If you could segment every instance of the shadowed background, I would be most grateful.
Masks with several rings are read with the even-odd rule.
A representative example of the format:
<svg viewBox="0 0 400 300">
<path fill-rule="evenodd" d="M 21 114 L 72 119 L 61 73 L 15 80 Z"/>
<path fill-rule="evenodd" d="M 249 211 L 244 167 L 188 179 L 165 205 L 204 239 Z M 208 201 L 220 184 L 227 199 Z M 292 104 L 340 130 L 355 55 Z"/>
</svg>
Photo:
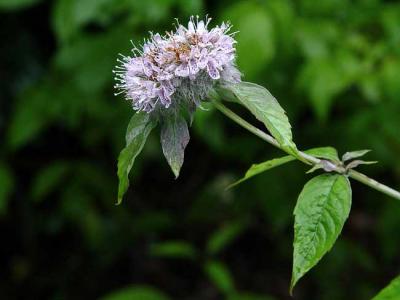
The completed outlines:
<svg viewBox="0 0 400 300">
<path fill-rule="evenodd" d="M 129 54 L 130 40 L 140 44 L 150 31 L 159 32 L 173 29 L 172 23 L 177 16 L 184 25 L 191 14 L 214 17 L 211 26 L 228 19 L 237 33 L 238 64 L 246 80 L 266 86 L 286 110 L 293 126 L 295 140 L 300 149 L 332 145 L 342 153 L 349 150 L 372 149 L 367 159 L 378 160 L 380 164 L 360 168 L 369 175 L 399 190 L 400 183 L 400 3 L 396 1 L 362 0 L 355 1 L 323 0 L 213 1 L 191 0 L 0 0 L 0 132 L 1 136 L 0 157 L 0 299 L 209 300 L 256 300 L 289 299 L 288 290 L 291 274 L 293 227 L 292 211 L 303 184 L 311 177 L 300 163 L 294 162 L 256 177 L 232 190 L 223 191 L 227 185 L 241 176 L 251 164 L 283 155 L 213 110 L 197 111 L 180 179 L 175 180 L 162 154 L 157 130 L 152 133 L 131 174 L 132 184 L 121 206 L 115 206 L 117 192 L 116 159 L 124 143 L 125 128 L 133 112 L 122 96 L 114 97 L 112 70 L 118 53 Z M 400 271 L 400 203 L 354 182 L 352 212 L 341 236 L 331 252 L 296 287 L 293 299 L 369 299 Z M 259 125 L 250 115 L 239 107 L 231 106 L 240 114 Z"/>
</svg>

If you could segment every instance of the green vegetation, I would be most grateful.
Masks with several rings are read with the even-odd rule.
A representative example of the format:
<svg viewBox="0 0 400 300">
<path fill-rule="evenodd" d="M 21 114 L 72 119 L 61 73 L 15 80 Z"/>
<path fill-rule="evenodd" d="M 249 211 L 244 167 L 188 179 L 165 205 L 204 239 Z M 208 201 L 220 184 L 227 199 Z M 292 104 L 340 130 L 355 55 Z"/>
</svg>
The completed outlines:
<svg viewBox="0 0 400 300">
<path fill-rule="evenodd" d="M 100 299 L 109 300 L 224 299 L 233 300 L 290 299 L 288 291 L 292 273 L 292 239 L 295 248 L 316 253 L 313 257 L 295 257 L 294 283 L 307 272 L 294 291 L 293 299 L 372 299 L 396 299 L 400 261 L 400 203 L 357 183 L 352 184 L 352 204 L 346 178 L 341 175 L 303 175 L 309 168 L 290 159 L 225 118 L 210 104 L 197 111 L 190 131 L 192 139 L 186 150 L 184 166 L 179 159 L 167 161 L 181 176 L 175 181 L 161 152 L 158 127 L 139 115 L 131 120 L 132 112 L 129 103 L 114 95 L 112 70 L 116 62 L 116 53 L 128 54 L 131 40 L 139 44 L 150 30 L 155 32 L 169 30 L 174 16 L 185 22 L 189 15 L 207 13 L 217 21 L 230 20 L 237 32 L 238 63 L 245 80 L 267 87 L 285 109 L 293 127 L 293 137 L 285 121 L 286 117 L 271 95 L 256 93 L 269 98 L 266 109 L 280 115 L 284 130 L 275 131 L 265 114 L 258 116 L 260 124 L 243 108 L 235 105 L 235 111 L 261 128 L 264 124 L 288 153 L 297 154 L 297 149 L 333 145 L 340 154 L 353 149 L 371 149 L 371 153 L 351 152 L 346 158 L 364 154 L 380 163 L 368 167 L 368 175 L 395 188 L 400 189 L 400 121 L 400 4 L 395 1 L 363 0 L 322 0 L 215 1 L 189 0 L 0 0 L 1 35 L 0 130 L 3 137 L 0 152 L 0 229 L 3 234 L 0 289 L 0 299 Z M 322 248 L 301 238 L 305 227 L 298 226 L 293 237 L 292 229 L 309 212 L 315 217 L 328 214 L 333 220 L 326 229 L 330 233 Z M 125 144 L 140 153 L 128 180 L 131 157 L 120 157 L 124 183 L 119 189 L 115 159 Z M 308 150 L 317 157 L 340 159 L 334 149 L 327 147 Z M 252 112 L 253 106 L 244 95 L 248 94 L 246 84 L 232 92 Z M 239 186 L 226 190 L 255 161 L 264 162 L 251 167 Z M 149 135 L 145 146 L 137 140 L 138 135 Z M 117 193 L 120 201 L 125 191 L 124 202 L 116 207 Z M 318 192 L 307 189 L 311 185 L 318 185 Z M 135 129 L 141 126 L 147 128 L 144 134 Z M 294 218 L 292 212 L 301 191 Z M 331 248 L 343 226 L 341 236 Z M 322 209 L 324 202 L 330 211 Z M 129 123 L 128 136 L 124 138 Z"/>
</svg>

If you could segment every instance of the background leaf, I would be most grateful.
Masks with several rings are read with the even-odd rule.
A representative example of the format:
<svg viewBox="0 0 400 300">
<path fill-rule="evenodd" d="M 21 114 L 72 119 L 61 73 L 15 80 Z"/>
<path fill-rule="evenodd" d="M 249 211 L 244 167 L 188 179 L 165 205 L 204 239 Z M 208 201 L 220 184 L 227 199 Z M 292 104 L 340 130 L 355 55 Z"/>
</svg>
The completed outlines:
<svg viewBox="0 0 400 300">
<path fill-rule="evenodd" d="M 274 298 L 264 295 L 260 295 L 252 293 L 239 293 L 229 297 L 228 300 L 273 300 Z"/>
<path fill-rule="evenodd" d="M 171 299 L 156 289 L 151 287 L 141 286 L 133 286 L 131 287 L 127 287 L 123 289 L 115 291 L 108 295 L 99 299 L 101 300 L 166 300 Z"/>
<path fill-rule="evenodd" d="M 37 3 L 41 1 L 42 0 L 0 0 L 0 10 L 13 10 L 25 8 L 29 6 Z"/>
<path fill-rule="evenodd" d="M 150 249 L 150 254 L 154 256 L 174 258 L 187 258 L 192 259 L 196 257 L 197 255 L 196 249 L 190 244 L 184 241 L 165 241 L 165 242 L 153 244 Z"/>
<path fill-rule="evenodd" d="M 14 180 L 14 178 L 11 172 L 8 167 L 7 167 L 1 163 L 0 164 L 0 217 L 5 215 L 7 211 L 7 208 L 10 196 L 13 191 L 15 185 Z"/>
<path fill-rule="evenodd" d="M 300 278 L 319 262 L 319 261 L 332 247 L 340 233 L 349 214 L 351 206 L 351 188 L 348 179 L 342 175 L 323 174 L 316 177 L 307 182 L 300 194 L 294 212 L 295 218 L 294 231 L 295 229 L 293 260 L 293 268 L 292 279 L 290 289 L 292 291 L 295 285 Z"/>
<path fill-rule="evenodd" d="M 235 291 L 233 279 L 229 271 L 226 266 L 222 263 L 217 261 L 210 261 L 205 264 L 204 269 L 206 273 L 212 282 L 219 290 L 221 292 L 226 295 L 233 294 Z"/>
<path fill-rule="evenodd" d="M 213 256 L 221 251 L 227 246 L 236 238 L 246 229 L 247 222 L 240 220 L 232 222 L 225 224 L 211 235 L 207 243 L 207 252 Z"/>
<path fill-rule="evenodd" d="M 50 193 L 55 190 L 58 185 L 64 180 L 70 168 L 67 163 L 63 162 L 58 162 L 53 164 L 42 169 L 38 174 L 33 183 L 33 187 L 31 192 L 32 196 L 36 201 L 40 201 Z"/>
</svg>

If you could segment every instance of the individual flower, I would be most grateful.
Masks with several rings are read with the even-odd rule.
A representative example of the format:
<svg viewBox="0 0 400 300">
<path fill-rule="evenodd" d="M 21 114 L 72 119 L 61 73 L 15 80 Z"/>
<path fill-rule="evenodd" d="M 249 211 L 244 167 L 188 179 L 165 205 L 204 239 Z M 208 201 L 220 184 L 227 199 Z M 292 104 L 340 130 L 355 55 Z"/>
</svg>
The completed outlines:
<svg viewBox="0 0 400 300">
<path fill-rule="evenodd" d="M 134 110 L 140 111 L 151 112 L 157 109 L 169 108 L 173 104 L 187 103 L 187 107 L 197 107 L 208 95 L 215 83 L 232 83 L 239 82 L 241 75 L 235 65 L 235 41 L 233 37 L 233 33 L 229 33 L 231 28 L 230 24 L 224 23 L 209 30 L 208 26 L 212 18 L 208 18 L 204 21 L 197 18 L 191 17 L 187 27 L 178 23 L 174 32 L 168 32 L 163 36 L 153 33 L 139 50 L 136 46 L 132 50 L 133 56 L 123 56 L 119 61 L 120 65 L 114 70 L 117 82 L 115 86 L 120 93 L 124 93 L 127 100 L 131 101 Z"/>
</svg>

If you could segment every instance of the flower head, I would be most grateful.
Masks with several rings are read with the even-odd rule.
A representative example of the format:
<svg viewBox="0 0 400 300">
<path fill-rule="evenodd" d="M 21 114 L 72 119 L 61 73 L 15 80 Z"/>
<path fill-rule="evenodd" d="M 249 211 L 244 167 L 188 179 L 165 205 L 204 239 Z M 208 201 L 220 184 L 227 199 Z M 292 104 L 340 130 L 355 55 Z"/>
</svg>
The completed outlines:
<svg viewBox="0 0 400 300">
<path fill-rule="evenodd" d="M 205 21 L 197 18 L 191 17 L 187 28 L 178 23 L 175 32 L 168 32 L 163 36 L 151 33 L 150 39 L 146 41 L 141 50 L 136 47 L 132 48 L 133 56 L 124 56 L 119 60 L 120 64 L 115 71 L 117 83 L 115 87 L 125 94 L 126 100 L 131 100 L 134 110 L 150 112 L 158 107 L 167 108 L 172 104 L 187 101 L 197 106 L 200 102 L 206 98 L 216 81 L 225 82 L 239 82 L 241 74 L 235 67 L 235 41 L 229 32 L 231 28 L 230 24 L 224 23 L 209 30 L 208 26 L 211 19 L 207 17 Z"/>
</svg>

